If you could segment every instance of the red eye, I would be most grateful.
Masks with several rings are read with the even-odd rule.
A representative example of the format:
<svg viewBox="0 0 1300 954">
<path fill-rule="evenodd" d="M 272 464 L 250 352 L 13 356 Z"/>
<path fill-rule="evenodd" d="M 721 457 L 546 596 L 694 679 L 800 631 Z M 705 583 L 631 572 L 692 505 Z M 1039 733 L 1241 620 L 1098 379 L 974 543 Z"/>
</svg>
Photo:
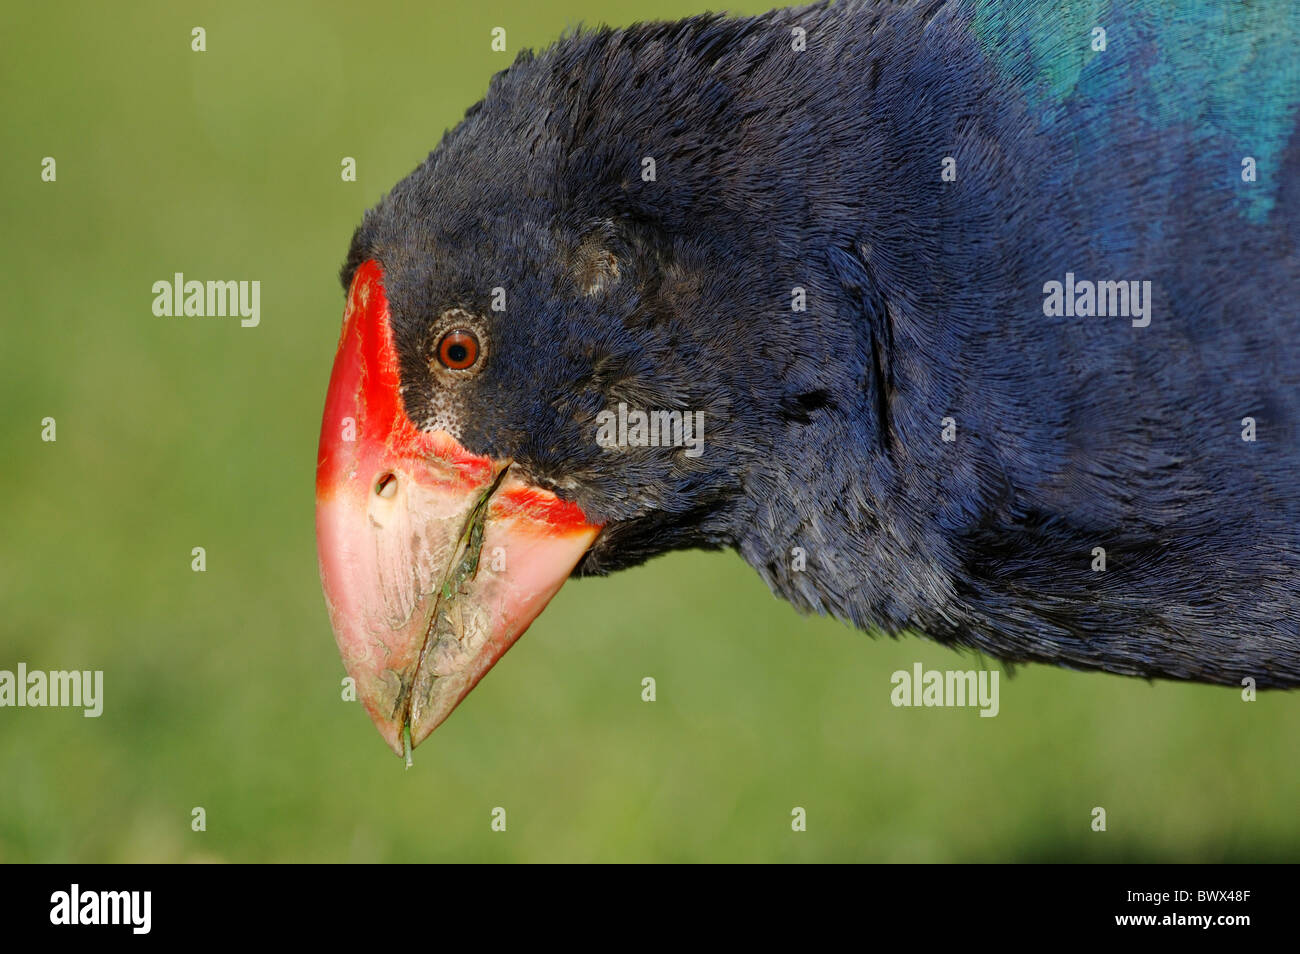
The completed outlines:
<svg viewBox="0 0 1300 954">
<path fill-rule="evenodd" d="M 437 350 L 438 359 L 443 366 L 451 370 L 465 370 L 474 365 L 479 355 L 479 342 L 472 332 L 462 329 L 456 329 L 445 334 L 439 342 Z"/>
</svg>

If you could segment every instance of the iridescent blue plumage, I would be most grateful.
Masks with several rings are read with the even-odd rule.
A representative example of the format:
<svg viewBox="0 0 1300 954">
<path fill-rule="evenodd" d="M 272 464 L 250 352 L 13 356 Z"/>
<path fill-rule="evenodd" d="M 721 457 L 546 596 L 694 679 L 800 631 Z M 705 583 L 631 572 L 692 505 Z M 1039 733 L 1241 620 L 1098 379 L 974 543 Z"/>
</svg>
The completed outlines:
<svg viewBox="0 0 1300 954">
<path fill-rule="evenodd" d="M 1013 78 L 1045 129 L 1074 129 L 1080 137 L 1075 148 L 1081 164 L 1109 175 L 1123 174 L 1106 147 L 1132 141 L 1148 149 L 1157 136 L 1175 148 L 1166 172 L 1173 178 L 1182 159 L 1204 159 L 1217 164 L 1222 175 L 1212 184 L 1230 193 L 1245 216 L 1258 223 L 1271 211 L 1281 179 L 1280 163 L 1295 131 L 1300 54 L 1300 4 L 1289 2 L 1212 2 L 1080 0 L 1063 5 L 1025 0 L 982 0 L 975 9 L 971 29 L 981 49 L 1004 75 Z M 1261 173 L 1248 189 L 1241 178 L 1243 157 L 1253 157 Z M 1147 170 L 1152 155 L 1145 152 L 1136 167 Z"/>
</svg>

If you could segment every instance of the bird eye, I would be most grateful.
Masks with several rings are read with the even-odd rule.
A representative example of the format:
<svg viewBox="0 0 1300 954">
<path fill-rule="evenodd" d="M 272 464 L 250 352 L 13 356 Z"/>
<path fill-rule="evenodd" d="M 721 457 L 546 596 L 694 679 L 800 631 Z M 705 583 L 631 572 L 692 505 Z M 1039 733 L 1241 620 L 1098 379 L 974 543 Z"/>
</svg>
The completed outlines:
<svg viewBox="0 0 1300 954">
<path fill-rule="evenodd" d="M 474 365 L 479 355 L 479 343 L 477 337 L 470 331 L 463 329 L 456 329 L 446 333 L 439 342 L 436 355 L 443 366 L 451 370 L 466 370 Z"/>
</svg>

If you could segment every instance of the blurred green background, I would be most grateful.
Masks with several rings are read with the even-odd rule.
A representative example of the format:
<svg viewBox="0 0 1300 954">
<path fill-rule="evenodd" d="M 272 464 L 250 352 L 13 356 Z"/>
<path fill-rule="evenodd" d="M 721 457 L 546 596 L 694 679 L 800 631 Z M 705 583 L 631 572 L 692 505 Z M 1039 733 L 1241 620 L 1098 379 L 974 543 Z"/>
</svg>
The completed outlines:
<svg viewBox="0 0 1300 954">
<path fill-rule="evenodd" d="M 318 585 L 313 533 L 313 476 L 319 416 L 344 302 L 336 273 L 359 215 L 423 158 L 522 47 L 548 44 L 570 25 L 690 15 L 698 2 L 408 3 L 6 4 L 0 16 L 4 257 L 0 498 L 0 669 L 104 669 L 104 715 L 87 720 L 78 709 L 0 709 L 0 861 L 846 860 L 1295 860 L 1300 854 L 1300 696 L 1271 694 L 1247 705 L 1236 691 L 1025 667 L 1001 683 L 1001 715 L 982 720 L 974 709 L 905 709 L 890 705 L 890 673 L 921 661 L 929 668 L 970 668 L 979 662 L 918 640 L 873 640 L 832 621 L 798 616 L 732 554 L 678 554 L 610 579 L 572 582 L 404 772 L 356 704 L 340 700 L 341 671 Z M 151 284 L 178 271 L 192 278 L 261 280 L 261 327 L 242 329 L 237 319 L 155 318 Z M 489 50 L 491 27 L 507 28 L 508 54 Z M 356 157 L 358 182 L 340 181 L 342 157 Z M 42 157 L 56 157 L 57 182 L 40 181 Z M 43 417 L 57 418 L 57 443 L 41 442 Z M 642 677 L 657 679 L 658 701 L 641 702 Z M 192 27 L 207 29 L 207 52 L 191 52 Z M 1091 831 L 1092 807 L 1107 809 L 1108 831 Z M 207 548 L 207 572 L 190 570 L 194 546 Z M 794 806 L 807 809 L 807 832 L 790 830 Z M 507 831 L 489 828 L 495 806 L 507 809 Z M 207 831 L 191 831 L 193 807 L 206 809 Z"/>
</svg>

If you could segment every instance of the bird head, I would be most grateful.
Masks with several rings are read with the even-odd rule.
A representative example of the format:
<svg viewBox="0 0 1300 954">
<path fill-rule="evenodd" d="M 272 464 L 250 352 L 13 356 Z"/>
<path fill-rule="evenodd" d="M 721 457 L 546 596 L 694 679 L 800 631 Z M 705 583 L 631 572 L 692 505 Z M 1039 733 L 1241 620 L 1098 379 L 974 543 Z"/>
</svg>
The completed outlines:
<svg viewBox="0 0 1300 954">
<path fill-rule="evenodd" d="M 416 746 L 445 718 L 529 625 L 572 572 L 605 573 L 679 546 L 722 546 L 727 505 L 738 490 L 739 456 L 732 393 L 722 372 L 702 373 L 715 341 L 695 307 L 684 313 L 665 298 L 666 282 L 679 289 L 691 279 L 664 274 L 654 242 L 606 217 L 559 223 L 528 215 L 525 187 L 499 199 L 502 214 L 492 218 L 454 200 L 489 184 L 440 173 L 436 158 L 399 186 L 358 228 L 343 276 L 348 298 L 322 422 L 317 475 L 317 531 L 322 582 L 339 648 L 365 708 L 390 747 L 402 754 L 405 728 Z M 662 438 L 653 443 L 635 431 L 638 411 L 664 422 Z"/>
</svg>

